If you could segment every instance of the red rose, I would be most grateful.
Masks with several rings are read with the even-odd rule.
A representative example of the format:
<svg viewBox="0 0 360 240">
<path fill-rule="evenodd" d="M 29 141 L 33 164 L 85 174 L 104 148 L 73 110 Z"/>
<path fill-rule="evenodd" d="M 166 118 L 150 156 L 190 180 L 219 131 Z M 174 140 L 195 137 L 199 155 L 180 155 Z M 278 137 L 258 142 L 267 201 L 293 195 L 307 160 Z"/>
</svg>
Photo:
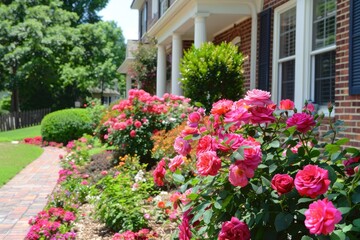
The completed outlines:
<svg viewBox="0 0 360 240">
<path fill-rule="evenodd" d="M 272 179 L 271 183 L 271 187 L 275 190 L 276 190 L 279 195 L 287 193 L 291 191 L 294 186 L 293 179 L 292 177 L 287 174 L 276 174 Z"/>
<path fill-rule="evenodd" d="M 245 223 L 241 221 L 235 217 L 232 217 L 231 220 L 223 223 L 222 228 L 219 234 L 218 239 L 221 240 L 249 240 L 251 237 L 250 231 L 246 223 Z"/>
<path fill-rule="evenodd" d="M 306 113 L 295 113 L 292 117 L 288 119 L 286 123 L 288 128 L 294 126 L 296 126 L 297 131 L 302 132 L 300 133 L 305 133 L 311 129 L 316 124 L 314 120 L 313 116 Z"/>
</svg>

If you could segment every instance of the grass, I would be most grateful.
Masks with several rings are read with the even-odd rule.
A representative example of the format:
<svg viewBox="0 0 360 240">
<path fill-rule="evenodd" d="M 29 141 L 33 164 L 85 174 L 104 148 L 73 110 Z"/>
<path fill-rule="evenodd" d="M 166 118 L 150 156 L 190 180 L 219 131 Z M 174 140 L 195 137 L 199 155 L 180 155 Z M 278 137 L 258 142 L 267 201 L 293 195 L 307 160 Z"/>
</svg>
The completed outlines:
<svg viewBox="0 0 360 240">
<path fill-rule="evenodd" d="M 3 185 L 19 172 L 26 166 L 41 155 L 43 151 L 43 149 L 37 146 L 24 144 L 15 144 L 0 142 L 0 187 Z M 22 136 L 21 134 L 17 136 Z"/>
<path fill-rule="evenodd" d="M 4 132 L 0 132 L 0 142 L 4 142 L 19 141 L 25 139 L 23 138 L 39 136 L 41 135 L 41 125 L 39 125 L 37 126 L 31 127 L 14 130 Z"/>
</svg>

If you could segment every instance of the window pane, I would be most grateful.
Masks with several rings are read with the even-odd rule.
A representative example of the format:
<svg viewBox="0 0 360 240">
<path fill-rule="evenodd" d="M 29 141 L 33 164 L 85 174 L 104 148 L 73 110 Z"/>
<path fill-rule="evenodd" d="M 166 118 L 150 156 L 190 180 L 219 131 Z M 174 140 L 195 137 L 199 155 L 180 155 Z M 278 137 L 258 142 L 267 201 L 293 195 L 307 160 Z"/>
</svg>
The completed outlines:
<svg viewBox="0 0 360 240">
<path fill-rule="evenodd" d="M 320 54 L 315 56 L 315 103 L 321 105 L 325 105 L 329 102 L 334 102 L 335 94 L 335 55 L 336 55 L 335 51 L 332 51 Z"/>
<path fill-rule="evenodd" d="M 295 54 L 295 50 L 296 28 L 296 8 L 293 8 L 285 12 L 280 15 L 280 47 L 279 45 L 280 53 L 280 58 L 291 56 Z"/>
<path fill-rule="evenodd" d="M 331 45 L 335 43 L 336 29 L 336 0 L 314 0 L 313 25 L 313 50 L 325 47 Z"/>
<path fill-rule="evenodd" d="M 168 4 L 168 0 L 160 0 L 160 16 L 162 16 L 168 8 L 169 7 Z"/>
<path fill-rule="evenodd" d="M 291 61 L 284 62 L 280 64 L 281 74 L 281 99 L 289 99 L 293 101 L 294 99 L 294 93 L 295 73 L 295 60 L 289 60 Z"/>
</svg>

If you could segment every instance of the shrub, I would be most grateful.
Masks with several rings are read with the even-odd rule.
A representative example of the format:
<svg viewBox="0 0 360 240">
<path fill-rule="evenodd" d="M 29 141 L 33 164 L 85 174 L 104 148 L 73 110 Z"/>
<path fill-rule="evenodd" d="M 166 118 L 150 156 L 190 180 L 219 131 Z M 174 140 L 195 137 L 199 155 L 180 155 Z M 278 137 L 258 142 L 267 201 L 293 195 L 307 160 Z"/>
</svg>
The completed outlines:
<svg viewBox="0 0 360 240">
<path fill-rule="evenodd" d="M 233 100 L 239 99 L 243 94 L 243 73 L 242 66 L 245 58 L 238 51 L 237 47 L 229 43 L 223 43 L 217 46 L 212 43 L 205 43 L 199 48 L 195 48 L 194 46 L 184 54 L 180 67 L 182 76 L 181 81 L 182 82 L 185 96 L 190 98 L 195 102 L 201 102 L 207 110 L 211 109 L 212 103 L 222 98 Z"/>
<path fill-rule="evenodd" d="M 151 137 L 154 132 L 164 129 L 168 130 L 173 128 L 183 121 L 187 113 L 192 110 L 189 104 L 190 100 L 183 97 L 166 94 L 163 98 L 151 95 L 145 91 L 133 89 L 129 91 L 129 99 L 121 100 L 118 104 L 114 105 L 111 112 L 106 115 L 110 117 L 107 121 L 100 125 L 97 131 L 102 138 L 111 145 L 116 146 L 121 155 L 137 155 L 143 160 L 151 157 L 150 152 L 153 147 L 153 143 Z"/>
<path fill-rule="evenodd" d="M 51 113 L 45 116 L 41 124 L 41 133 L 44 141 L 52 141 L 66 144 L 69 141 L 80 138 L 84 134 L 92 134 L 93 130 L 91 124 L 92 122 L 88 114 L 87 110 L 83 109 L 66 109 Z"/>
<path fill-rule="evenodd" d="M 173 179 L 183 184 L 174 201 L 178 204 L 182 203 L 181 211 L 180 239 L 214 239 L 217 235 L 219 239 L 251 239 L 283 239 L 332 239 L 360 239 L 360 150 L 344 146 L 350 139 L 337 139 L 342 123 L 330 121 L 330 131 L 326 134 L 332 139 L 321 145 L 317 139 L 319 129 L 323 116 L 311 113 L 311 105 L 306 105 L 301 113 L 294 109 L 293 104 L 284 104 L 280 101 L 279 114 L 275 114 L 276 105 L 270 100 L 270 93 L 256 89 L 248 92 L 244 99 L 238 101 L 222 100 L 214 103 L 209 120 L 183 130 L 179 137 L 189 142 L 198 140 L 196 147 L 196 161 L 192 166 L 197 176 L 185 182 L 181 168 L 186 163 L 178 161 L 171 165 L 177 169 L 173 174 Z M 162 185 L 165 177 L 170 171 L 165 172 L 166 165 L 162 160 L 154 171 L 156 183 Z M 191 150 L 187 147 L 177 151 L 180 159 Z M 182 141 L 182 146 L 190 146 Z M 329 106 L 330 115 L 333 107 Z"/>
<path fill-rule="evenodd" d="M 95 128 L 99 125 L 100 121 L 105 113 L 106 109 L 105 105 L 102 105 L 100 99 L 98 99 L 86 98 L 87 104 L 84 105 L 86 108 L 92 121 L 92 127 Z"/>
</svg>

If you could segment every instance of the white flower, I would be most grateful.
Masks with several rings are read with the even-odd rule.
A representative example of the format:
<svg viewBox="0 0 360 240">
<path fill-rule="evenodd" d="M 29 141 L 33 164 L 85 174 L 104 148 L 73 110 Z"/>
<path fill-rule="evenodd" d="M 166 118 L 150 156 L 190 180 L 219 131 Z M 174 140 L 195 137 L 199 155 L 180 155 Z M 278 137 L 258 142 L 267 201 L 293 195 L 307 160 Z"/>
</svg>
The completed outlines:
<svg viewBox="0 0 360 240">
<path fill-rule="evenodd" d="M 136 183 L 141 182 L 146 182 L 146 178 L 144 177 L 145 173 L 141 170 L 140 169 L 136 175 L 135 174 L 134 180 Z"/>
</svg>

